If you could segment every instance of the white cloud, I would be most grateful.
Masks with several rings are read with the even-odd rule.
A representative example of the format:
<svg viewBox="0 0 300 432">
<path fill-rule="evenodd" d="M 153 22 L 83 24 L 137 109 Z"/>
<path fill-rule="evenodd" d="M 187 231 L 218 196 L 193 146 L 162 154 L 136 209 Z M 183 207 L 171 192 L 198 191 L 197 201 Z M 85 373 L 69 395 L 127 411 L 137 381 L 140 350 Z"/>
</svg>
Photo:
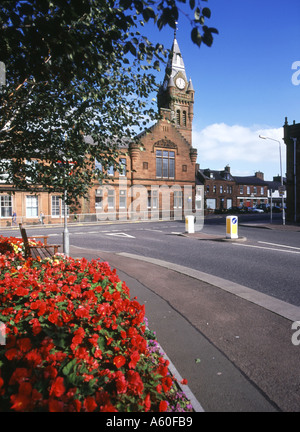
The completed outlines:
<svg viewBox="0 0 300 432">
<path fill-rule="evenodd" d="M 198 162 L 201 168 L 222 169 L 228 164 L 231 168 L 231 172 L 235 175 L 253 175 L 255 171 L 261 171 L 265 173 L 265 179 L 271 180 L 273 176 L 278 174 L 280 169 L 279 156 L 279 144 L 273 140 L 278 140 L 281 144 L 283 175 L 285 175 L 285 146 L 283 140 L 283 128 L 274 129 L 257 126 L 247 127 L 239 125 L 228 125 L 224 123 L 219 123 L 210 125 L 201 130 L 194 130 L 193 135 L 193 147 L 197 148 L 198 152 Z M 260 135 L 273 138 L 264 140 L 259 138 Z"/>
</svg>

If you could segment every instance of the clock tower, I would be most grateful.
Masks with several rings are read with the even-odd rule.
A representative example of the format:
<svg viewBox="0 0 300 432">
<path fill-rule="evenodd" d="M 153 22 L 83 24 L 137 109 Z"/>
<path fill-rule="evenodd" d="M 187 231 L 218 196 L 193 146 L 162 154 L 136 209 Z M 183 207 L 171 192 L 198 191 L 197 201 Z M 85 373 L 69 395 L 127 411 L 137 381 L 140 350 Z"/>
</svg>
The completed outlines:
<svg viewBox="0 0 300 432">
<path fill-rule="evenodd" d="M 160 114 L 164 117 L 172 121 L 175 126 L 188 142 L 192 146 L 192 125 L 193 117 L 194 91 L 191 79 L 188 82 L 183 60 L 176 37 L 176 31 L 175 31 L 173 43 L 169 58 L 163 83 L 158 92 L 158 106 Z"/>
</svg>

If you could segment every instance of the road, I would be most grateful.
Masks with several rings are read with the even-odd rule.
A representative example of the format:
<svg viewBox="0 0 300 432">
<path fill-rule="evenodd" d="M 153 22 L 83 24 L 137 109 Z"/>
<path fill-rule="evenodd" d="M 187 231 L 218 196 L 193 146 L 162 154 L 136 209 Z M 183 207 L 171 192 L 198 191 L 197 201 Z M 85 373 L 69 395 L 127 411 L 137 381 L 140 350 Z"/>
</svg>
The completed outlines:
<svg viewBox="0 0 300 432">
<path fill-rule="evenodd" d="M 299 288 L 300 274 L 300 232 L 294 232 L 239 226 L 239 236 L 246 237 L 248 241 L 230 243 L 210 240 L 208 241 L 185 237 L 181 235 L 185 230 L 185 224 L 181 221 L 164 221 L 158 222 L 114 223 L 97 225 L 73 226 L 69 227 L 71 245 L 110 252 L 126 252 L 158 259 L 178 264 L 229 280 L 256 290 L 300 307 L 300 292 Z M 220 216 L 206 220 L 202 232 L 214 235 L 225 235 L 225 220 Z M 48 227 L 43 229 L 48 233 L 50 243 L 62 243 L 62 227 Z M 260 215 L 252 215 L 246 222 L 264 222 Z M 40 234 L 40 228 L 28 228 L 28 235 Z M 16 231 L 4 231 L 4 235 L 16 235 Z"/>
</svg>

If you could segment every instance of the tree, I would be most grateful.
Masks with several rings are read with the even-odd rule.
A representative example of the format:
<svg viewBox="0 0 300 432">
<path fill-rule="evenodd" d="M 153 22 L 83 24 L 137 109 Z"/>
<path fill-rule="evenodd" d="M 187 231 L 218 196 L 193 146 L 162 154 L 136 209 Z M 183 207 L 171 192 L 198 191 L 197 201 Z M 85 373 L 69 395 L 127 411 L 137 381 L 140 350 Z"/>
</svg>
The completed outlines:
<svg viewBox="0 0 300 432">
<path fill-rule="evenodd" d="M 168 53 L 161 44 L 154 45 L 140 32 L 146 22 L 154 21 L 160 30 L 165 24 L 175 29 L 179 11 L 178 5 L 184 0 L 107 0 L 3 0 L 0 15 L 1 22 L 0 35 L 1 44 L 0 59 L 6 66 L 7 85 L 2 88 L 0 104 L 0 169 L 7 174 L 7 182 L 18 188 L 36 191 L 37 185 L 48 191 L 67 191 L 69 204 L 73 197 L 85 196 L 96 176 L 103 175 L 94 171 L 94 159 L 100 161 L 104 168 L 116 163 L 116 157 L 120 143 L 125 139 L 134 139 L 133 126 L 143 128 L 157 115 L 154 107 L 148 105 L 149 94 L 158 88 L 155 79 L 155 72 Z M 198 45 L 202 42 L 210 46 L 212 42 L 212 34 L 218 31 L 204 25 L 204 19 L 210 17 L 210 9 L 200 7 L 200 1 L 190 0 L 189 5 L 193 12 L 191 39 Z"/>
</svg>

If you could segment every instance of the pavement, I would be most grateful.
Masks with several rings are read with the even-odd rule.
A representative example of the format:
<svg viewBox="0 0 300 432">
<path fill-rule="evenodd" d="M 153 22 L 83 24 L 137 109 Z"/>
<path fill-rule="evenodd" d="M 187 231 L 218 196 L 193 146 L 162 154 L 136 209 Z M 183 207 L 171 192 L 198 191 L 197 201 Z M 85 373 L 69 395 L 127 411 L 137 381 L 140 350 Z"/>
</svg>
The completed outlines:
<svg viewBox="0 0 300 432">
<path fill-rule="evenodd" d="M 115 253 L 85 249 L 71 246 L 70 255 L 74 257 L 99 258 L 110 263 L 111 268 L 116 268 L 119 278 L 125 281 L 130 290 L 131 297 L 136 297 L 141 304 L 145 304 L 146 315 L 150 329 L 156 332 L 158 341 L 170 362 L 175 374 L 188 380 L 188 384 L 184 388 L 196 411 L 215 412 L 296 412 L 300 410 L 300 376 L 299 371 L 300 347 L 292 344 L 292 323 L 300 320 L 300 308 L 248 288 L 214 276 L 182 266 L 142 256 L 125 253 Z M 203 240 L 225 240 L 218 236 L 213 236 L 202 233 L 185 234 L 188 242 L 191 236 Z M 299 226 L 293 229 L 299 232 Z"/>
</svg>

